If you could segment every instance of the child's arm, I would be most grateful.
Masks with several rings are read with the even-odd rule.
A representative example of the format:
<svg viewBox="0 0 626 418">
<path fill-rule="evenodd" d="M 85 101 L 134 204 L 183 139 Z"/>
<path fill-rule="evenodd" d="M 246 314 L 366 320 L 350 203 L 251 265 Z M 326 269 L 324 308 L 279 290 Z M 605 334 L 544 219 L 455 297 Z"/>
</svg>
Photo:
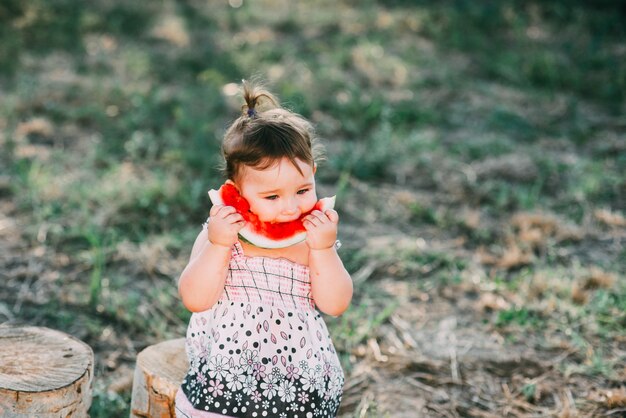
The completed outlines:
<svg viewBox="0 0 626 418">
<path fill-rule="evenodd" d="M 207 310 L 215 304 L 221 295 L 228 270 L 228 266 L 231 256 L 232 246 L 237 240 L 237 233 L 245 224 L 242 217 L 231 207 L 216 205 L 211 210 L 208 226 L 201 231 L 195 241 L 189 261 L 179 279 L 178 285 L 179 293 L 186 308 L 193 312 L 199 312 Z"/>
<path fill-rule="evenodd" d="M 307 233 L 307 243 L 309 247 L 309 265 L 311 280 L 312 296 L 319 310 L 333 316 L 341 315 L 348 307 L 352 299 L 353 287 L 351 278 L 338 255 L 334 245 L 337 235 L 338 214 L 333 210 L 329 210 L 324 213 L 315 210 L 304 223 Z"/>
</svg>

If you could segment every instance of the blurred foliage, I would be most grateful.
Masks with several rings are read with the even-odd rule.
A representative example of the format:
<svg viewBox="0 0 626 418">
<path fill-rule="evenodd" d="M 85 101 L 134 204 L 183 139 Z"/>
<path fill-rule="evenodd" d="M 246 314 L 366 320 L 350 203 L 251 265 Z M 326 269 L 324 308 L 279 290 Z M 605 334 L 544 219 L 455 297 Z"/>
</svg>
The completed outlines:
<svg viewBox="0 0 626 418">
<path fill-rule="evenodd" d="M 312 120 L 327 147 L 327 160 L 318 172 L 321 183 L 336 187 L 343 218 L 361 230 L 382 220 L 405 232 L 423 228 L 428 236 L 454 234 L 466 239 L 465 248 L 500 248 L 510 244 L 510 232 L 500 227 L 516 211 L 545 210 L 558 213 L 578 225 L 589 224 L 594 208 L 607 207 L 618 213 L 626 211 L 626 165 L 623 116 L 626 108 L 626 3 L 622 1 L 546 1 L 394 0 L 282 2 L 276 0 L 244 1 L 238 9 L 225 2 L 124 0 L 3 0 L 0 7 L 0 175 L 11 180 L 0 188 L 0 196 L 10 195 L 18 213 L 26 217 L 24 236 L 34 246 L 47 246 L 70 260 L 60 268 L 77 287 L 74 304 L 44 302 L 42 315 L 30 305 L 24 315 L 59 328 L 87 329 L 85 338 L 94 340 L 106 323 L 146 338 L 163 339 L 171 327 L 183 327 L 188 314 L 179 303 L 172 280 L 177 269 L 165 261 L 184 260 L 209 208 L 206 190 L 219 184 L 220 138 L 241 107 L 233 83 L 259 75 L 289 108 Z M 584 342 L 597 336 L 608 341 L 624 329 L 624 286 L 594 291 L 583 306 L 572 306 L 571 295 L 555 285 L 549 290 L 559 296 L 559 325 Z M 396 306 L 375 284 L 367 284 L 355 296 L 355 308 L 330 322 L 345 363 L 350 352 L 391 316 Z M 460 285 L 470 262 L 460 257 L 436 251 L 395 254 L 393 276 L 402 280 L 419 275 L 424 290 Z M 499 329 L 542 329 L 557 317 L 535 306 L 509 305 L 488 319 Z M 94 399 L 93 416 L 107 416 L 107 409 L 126 413 L 126 395 L 113 395 L 100 388 Z M 559 245 L 548 240 L 544 248 L 532 248 L 532 267 L 539 269 L 561 262 Z M 495 290 L 521 292 L 523 281 L 513 267 L 506 278 L 491 277 Z M 589 358 L 587 371 L 608 375 L 617 367 L 600 351 Z M 394 202 L 394 207 L 369 208 L 399 189 L 420 194 L 420 199 Z M 349 271 L 358 271 L 370 256 L 354 249 L 344 252 Z M 473 226 L 459 211 L 465 205 L 481 210 L 482 223 Z M 607 269 L 624 275 L 623 253 L 607 261 Z M 73 324 L 70 310 L 79 310 L 84 319 Z M 358 195 L 358 211 L 343 203 Z M 370 184 L 373 196 L 368 197 L 359 184 Z M 522 393 L 532 399 L 535 388 L 530 384 Z M 569 287 L 569 272 L 556 271 Z M 394 210 L 406 205 L 404 221 Z M 582 260 L 590 249 L 581 244 Z"/>
</svg>

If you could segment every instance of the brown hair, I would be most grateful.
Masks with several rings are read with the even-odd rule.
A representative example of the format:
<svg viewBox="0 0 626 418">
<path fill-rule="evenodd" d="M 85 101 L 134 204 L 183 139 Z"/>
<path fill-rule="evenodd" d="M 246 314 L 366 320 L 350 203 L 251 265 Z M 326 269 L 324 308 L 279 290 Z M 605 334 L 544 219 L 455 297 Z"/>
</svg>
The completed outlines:
<svg viewBox="0 0 626 418">
<path fill-rule="evenodd" d="M 280 159 L 285 157 L 289 159 L 300 172 L 296 158 L 312 166 L 321 156 L 321 147 L 318 143 L 312 125 L 301 116 L 281 107 L 275 96 L 257 84 L 243 81 L 243 96 L 245 103 L 242 107 L 242 115 L 234 121 L 225 134 L 222 146 L 222 152 L 224 159 L 223 171 L 228 179 L 235 180 L 240 173 L 242 165 L 260 169 L 264 169 L 270 167 Z"/>
</svg>

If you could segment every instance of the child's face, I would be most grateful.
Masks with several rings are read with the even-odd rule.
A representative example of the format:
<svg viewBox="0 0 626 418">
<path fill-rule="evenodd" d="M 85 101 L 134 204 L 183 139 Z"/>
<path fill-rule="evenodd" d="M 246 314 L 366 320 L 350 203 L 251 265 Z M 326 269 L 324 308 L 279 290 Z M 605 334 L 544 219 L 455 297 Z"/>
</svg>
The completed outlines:
<svg viewBox="0 0 626 418">
<path fill-rule="evenodd" d="M 302 175 L 288 158 L 283 158 L 268 168 L 261 170 L 246 166 L 241 169 L 237 185 L 241 194 L 250 203 L 250 210 L 258 216 L 260 221 L 276 223 L 292 221 L 299 218 L 302 214 L 311 210 L 317 201 L 314 176 L 315 168 L 300 160 L 296 160 Z"/>
</svg>

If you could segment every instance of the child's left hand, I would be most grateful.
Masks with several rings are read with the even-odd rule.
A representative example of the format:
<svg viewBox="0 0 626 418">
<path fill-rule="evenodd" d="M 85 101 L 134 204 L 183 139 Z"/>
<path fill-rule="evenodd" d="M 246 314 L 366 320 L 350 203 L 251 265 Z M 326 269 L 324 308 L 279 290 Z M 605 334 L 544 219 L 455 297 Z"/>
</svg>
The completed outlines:
<svg viewBox="0 0 626 418">
<path fill-rule="evenodd" d="M 303 221 L 303 225 L 307 232 L 306 242 L 310 249 L 317 250 L 332 248 L 337 238 L 337 233 L 339 217 L 335 210 L 327 210 L 325 213 L 318 210 L 315 210 L 305 217 Z"/>
</svg>

